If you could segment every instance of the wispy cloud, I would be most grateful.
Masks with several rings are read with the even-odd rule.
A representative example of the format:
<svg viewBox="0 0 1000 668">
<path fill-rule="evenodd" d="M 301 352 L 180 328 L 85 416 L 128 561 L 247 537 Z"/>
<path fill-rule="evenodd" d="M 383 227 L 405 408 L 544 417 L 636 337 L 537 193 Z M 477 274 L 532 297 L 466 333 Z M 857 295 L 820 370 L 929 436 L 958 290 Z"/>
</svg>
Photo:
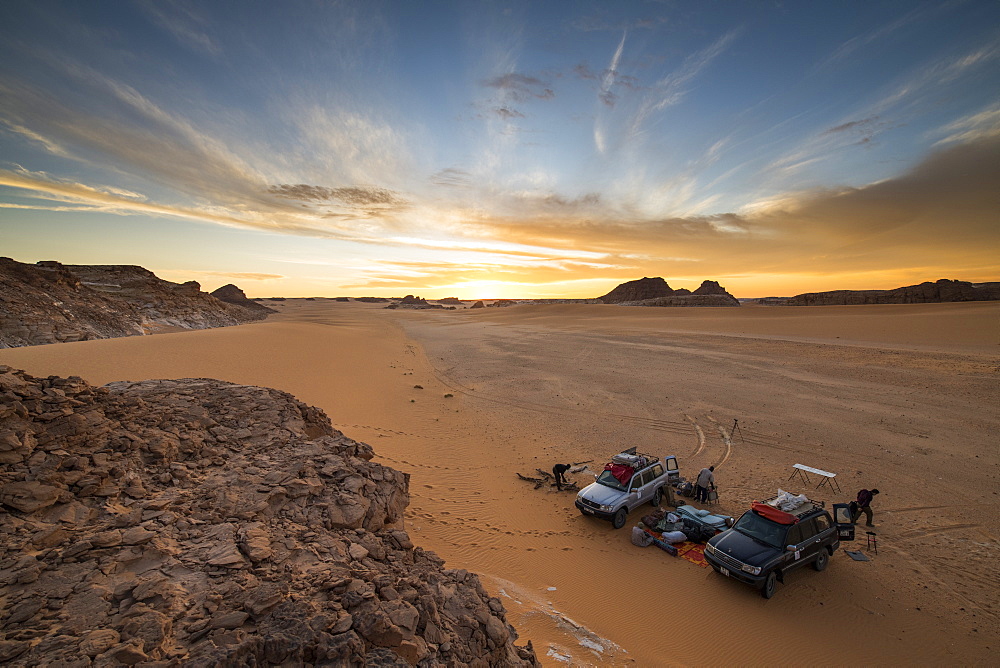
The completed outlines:
<svg viewBox="0 0 1000 668">
<path fill-rule="evenodd" d="M 517 102 L 522 102 L 532 99 L 550 99 L 554 97 L 555 93 L 550 84 L 534 76 L 513 72 L 509 72 L 483 81 L 481 85 L 501 91 L 511 100 Z"/>
<path fill-rule="evenodd" d="M 214 271 L 201 271 L 198 270 L 186 272 L 197 277 L 207 277 L 229 279 L 239 280 L 270 281 L 279 280 L 287 278 L 285 275 L 268 273 L 252 272 L 236 272 Z"/>
<path fill-rule="evenodd" d="M 666 108 L 677 104 L 684 98 L 689 84 L 719 57 L 739 34 L 740 30 L 732 30 L 721 36 L 706 48 L 688 56 L 678 68 L 653 84 L 632 119 L 629 137 L 635 137 L 641 133 L 647 120 L 654 114 Z"/>
<path fill-rule="evenodd" d="M 137 4 L 159 25 L 185 46 L 206 54 L 217 55 L 221 52 L 221 48 L 213 37 L 209 33 L 208 28 L 209 22 L 198 10 L 197 6 L 178 0 L 143 0 Z"/>
<path fill-rule="evenodd" d="M 962 142 L 970 142 L 1000 135 L 1000 103 L 970 115 L 965 116 L 939 129 L 935 134 L 945 134 L 945 137 L 935 142 L 935 146 L 943 144 Z"/>
<path fill-rule="evenodd" d="M 857 51 L 861 50 L 870 44 L 880 42 L 909 24 L 925 19 L 929 14 L 930 10 L 928 5 L 922 5 L 913 9 L 904 15 L 884 25 L 854 37 L 843 43 L 828 56 L 813 68 L 813 72 L 829 67 L 834 64 L 847 59 Z"/>
<path fill-rule="evenodd" d="M 627 34 L 623 32 L 621 40 L 610 62 L 601 79 L 601 85 L 598 97 L 605 104 L 613 107 L 617 97 L 612 90 L 612 87 L 618 74 L 618 69 L 624 48 Z"/>
</svg>

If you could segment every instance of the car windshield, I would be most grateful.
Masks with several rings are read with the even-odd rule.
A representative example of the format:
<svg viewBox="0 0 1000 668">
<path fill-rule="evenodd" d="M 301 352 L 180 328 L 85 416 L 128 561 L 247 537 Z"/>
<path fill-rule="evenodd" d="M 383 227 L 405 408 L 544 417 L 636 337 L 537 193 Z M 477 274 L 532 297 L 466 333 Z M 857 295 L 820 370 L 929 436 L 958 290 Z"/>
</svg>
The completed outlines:
<svg viewBox="0 0 1000 668">
<path fill-rule="evenodd" d="M 620 491 L 626 491 L 626 487 L 617 479 L 615 478 L 610 470 L 604 470 L 599 476 L 596 481 L 600 484 L 607 486 Z"/>
<path fill-rule="evenodd" d="M 775 523 L 764 518 L 751 511 L 747 511 L 737 521 L 733 528 L 768 545 L 780 549 L 784 548 L 782 544 L 786 533 L 786 527 Z"/>
</svg>

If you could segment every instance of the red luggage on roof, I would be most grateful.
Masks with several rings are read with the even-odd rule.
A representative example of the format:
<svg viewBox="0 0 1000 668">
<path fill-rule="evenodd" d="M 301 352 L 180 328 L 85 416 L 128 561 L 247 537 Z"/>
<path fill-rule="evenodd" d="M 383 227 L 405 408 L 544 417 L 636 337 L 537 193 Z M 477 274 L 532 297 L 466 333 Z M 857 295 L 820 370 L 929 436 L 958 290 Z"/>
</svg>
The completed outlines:
<svg viewBox="0 0 1000 668">
<path fill-rule="evenodd" d="M 798 523 L 799 519 L 792 515 L 779 509 L 762 502 L 754 501 L 751 505 L 751 509 L 758 514 L 764 517 L 780 524 L 784 524 L 788 525 Z"/>
</svg>

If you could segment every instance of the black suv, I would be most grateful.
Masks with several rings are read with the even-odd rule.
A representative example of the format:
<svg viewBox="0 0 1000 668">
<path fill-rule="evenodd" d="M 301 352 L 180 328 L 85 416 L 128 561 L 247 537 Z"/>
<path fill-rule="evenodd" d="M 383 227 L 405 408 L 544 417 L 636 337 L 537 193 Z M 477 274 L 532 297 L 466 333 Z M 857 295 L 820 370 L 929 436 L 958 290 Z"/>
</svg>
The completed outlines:
<svg viewBox="0 0 1000 668">
<path fill-rule="evenodd" d="M 788 513 L 767 502 L 756 502 L 736 522 L 733 527 L 712 537 L 706 545 L 705 556 L 715 571 L 758 588 L 765 599 L 774 596 L 777 581 L 784 582 L 783 578 L 786 573 L 810 562 L 817 571 L 823 571 L 842 540 L 854 540 L 854 524 L 847 504 L 834 504 L 834 518 L 824 508 L 822 503 L 808 501 Z"/>
</svg>

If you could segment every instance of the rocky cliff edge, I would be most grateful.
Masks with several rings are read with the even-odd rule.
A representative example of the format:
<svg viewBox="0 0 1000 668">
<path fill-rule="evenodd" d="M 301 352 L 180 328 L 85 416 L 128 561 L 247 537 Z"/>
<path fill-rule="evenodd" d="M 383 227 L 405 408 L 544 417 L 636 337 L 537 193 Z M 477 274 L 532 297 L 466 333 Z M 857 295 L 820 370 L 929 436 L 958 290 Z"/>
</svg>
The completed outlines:
<svg viewBox="0 0 1000 668">
<path fill-rule="evenodd" d="M 52 261 L 44 261 L 33 265 L 17 262 L 9 258 L 0 258 L 0 348 L 148 334 L 167 327 L 195 329 L 235 325 L 264 319 L 272 310 L 259 305 L 249 306 L 224 302 L 202 291 L 195 281 L 180 284 L 164 281 L 142 267 L 125 265 L 65 265 Z"/>
<path fill-rule="evenodd" d="M 0 664 L 11 666 L 56 665 L 87 666 L 402 665 L 537 666 L 532 648 L 517 648 L 501 602 L 489 596 L 474 573 L 445 569 L 441 559 L 413 545 L 402 525 L 408 499 L 408 475 L 371 462 L 372 449 L 335 431 L 324 413 L 281 391 L 204 379 L 129 381 L 94 388 L 77 377 L 40 379 L 0 365 Z"/>
</svg>

